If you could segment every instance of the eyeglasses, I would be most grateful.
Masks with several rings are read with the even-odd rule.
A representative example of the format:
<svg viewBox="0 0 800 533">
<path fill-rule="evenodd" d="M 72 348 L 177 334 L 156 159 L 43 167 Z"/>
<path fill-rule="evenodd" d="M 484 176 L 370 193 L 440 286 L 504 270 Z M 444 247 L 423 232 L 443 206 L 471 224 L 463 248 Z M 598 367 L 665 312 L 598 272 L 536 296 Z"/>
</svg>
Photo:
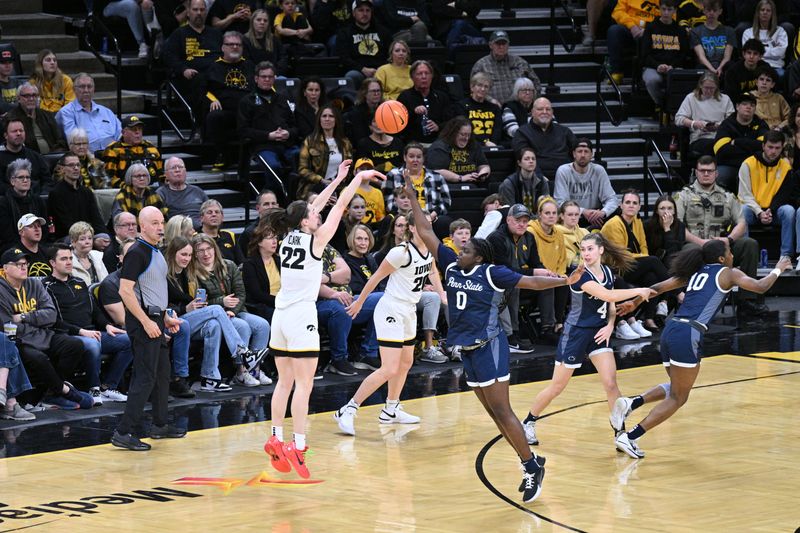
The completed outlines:
<svg viewBox="0 0 800 533">
<path fill-rule="evenodd" d="M 518 89 L 518 93 L 533 93 L 534 91 L 533 89 L 529 88 Z"/>
<path fill-rule="evenodd" d="M 27 269 L 29 265 L 30 264 L 26 261 L 21 261 L 17 262 L 10 262 L 6 264 L 8 265 L 12 265 L 20 269 Z"/>
<path fill-rule="evenodd" d="M 38 96 L 38 93 L 18 93 L 18 97 L 25 98 L 33 98 Z"/>
<path fill-rule="evenodd" d="M 199 255 L 204 255 L 209 254 L 213 252 L 213 248 L 209 247 L 198 247 L 195 252 Z"/>
<path fill-rule="evenodd" d="M 135 222 L 131 222 L 133 223 L 121 223 L 114 225 L 117 227 L 137 228 L 137 223 Z"/>
<path fill-rule="evenodd" d="M 150 178 L 150 175 L 148 174 L 136 174 L 132 175 L 132 178 L 137 179 L 145 179 Z"/>
<path fill-rule="evenodd" d="M 171 166 L 168 170 L 167 168 L 168 171 L 175 170 L 183 170 L 187 168 L 183 165 L 173 165 L 175 166 Z"/>
<path fill-rule="evenodd" d="M 29 181 L 31 180 L 31 176 L 29 175 L 19 175 L 17 176 L 13 176 L 13 179 L 16 179 L 22 181 Z"/>
<path fill-rule="evenodd" d="M 70 144 L 77 146 L 88 146 L 89 143 L 86 141 L 76 141 Z"/>
<path fill-rule="evenodd" d="M 232 43 L 228 42 L 230 43 L 223 43 L 223 46 L 240 47 L 243 45 L 239 42 L 236 42 Z"/>
</svg>

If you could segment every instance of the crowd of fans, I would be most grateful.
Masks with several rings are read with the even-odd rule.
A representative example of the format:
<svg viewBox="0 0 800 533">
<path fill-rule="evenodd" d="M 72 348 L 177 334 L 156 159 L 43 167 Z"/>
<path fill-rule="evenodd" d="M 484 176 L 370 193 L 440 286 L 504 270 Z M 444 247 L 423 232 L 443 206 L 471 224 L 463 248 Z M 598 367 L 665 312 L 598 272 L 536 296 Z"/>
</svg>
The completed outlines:
<svg viewBox="0 0 800 533">
<path fill-rule="evenodd" d="M 619 27 L 609 29 L 609 55 L 615 80 L 624 60 L 616 47 L 630 38 L 644 40 L 643 80 L 654 101 L 663 100 L 665 73 L 693 60 L 706 70 L 675 116 L 675 125 L 688 129 L 697 180 L 673 197 L 659 197 L 652 218 L 640 219 L 641 198 L 636 190 L 615 191 L 604 167 L 593 162 L 593 144 L 556 120 L 551 102 L 539 94 L 541 83 L 526 61 L 509 53 L 510 35 L 499 29 L 488 38 L 489 53 L 472 67 L 469 96 L 454 102 L 430 61 L 412 59 L 410 42 L 438 39 L 452 48 L 481 36 L 473 2 L 384 0 L 379 8 L 369 0 L 260 3 L 217 0 L 209 11 L 204 0 L 176 4 L 177 28 L 159 25 L 166 37 L 160 55 L 181 92 L 202 108 L 204 140 L 217 151 L 217 167 L 228 164 L 230 141 L 238 135 L 283 183 L 297 182 L 288 195 L 308 200 L 332 180 L 344 161 L 353 160 L 352 171 L 375 167 L 388 176 L 381 188 L 362 184 L 325 252 L 317 312 L 331 344 L 327 370 L 344 376 L 381 365 L 371 316 L 381 291 L 371 293 L 355 320 L 345 312 L 392 246 L 409 241 L 409 201 L 404 184 L 408 175 L 438 235 L 458 253 L 472 235 L 489 239 L 495 260 L 525 275 L 563 275 L 580 261 L 580 239 L 593 230 L 633 253 L 637 261 L 619 283 L 646 286 L 666 279 L 670 260 L 682 247 L 721 237 L 730 241 L 736 264 L 752 277 L 758 265 L 758 243 L 747 235 L 750 226 L 781 226 L 781 256 L 800 254 L 800 195 L 793 149 L 800 140 L 800 109 L 787 103 L 800 97 L 790 84 L 796 63 L 784 64 L 773 0 L 761 0 L 741 45 L 721 23 L 720 1 L 704 0 L 689 24 L 674 0 L 647 3 L 631 24 L 622 16 L 636 1 L 619 0 L 613 13 Z M 114 113 L 94 100 L 94 81 L 89 74 L 64 75 L 50 49 L 38 54 L 34 74 L 23 84 L 13 78 L 14 50 L 0 48 L 0 94 L 2 101 L 4 144 L 0 149 L 0 317 L 5 325 L 5 356 L 0 362 L 0 416 L 24 421 L 36 416 L 22 407 L 39 403 L 64 409 L 86 408 L 107 401 L 125 401 L 124 377 L 132 358 L 119 291 L 119 267 L 137 234 L 137 215 L 148 205 L 161 210 L 167 220 L 162 250 L 169 268 L 169 301 L 182 325 L 171 341 L 173 395 L 190 398 L 196 391 L 215 392 L 270 383 L 270 361 L 248 372 L 242 357 L 266 350 L 283 261 L 276 256 L 280 237 L 264 222 L 266 214 L 290 201 L 282 188 L 264 189 L 255 202 L 259 217 L 237 237 L 225 228 L 223 206 L 187 180 L 186 164 L 178 156 L 167 159 L 144 137 L 145 124 L 136 114 L 119 121 Z M 554 343 L 563 327 L 567 291 L 552 288 L 533 297 L 510 290 L 501 317 L 513 353 L 533 350 L 527 320 L 534 305 L 540 313 L 539 339 Z M 359 88 L 350 107 L 318 77 L 303 78 L 294 94 L 276 81 L 290 75 L 299 57 L 333 54 L 343 63 L 342 77 Z M 429 283 L 420 301 L 420 361 L 439 364 L 460 356 L 435 336 L 446 319 L 440 295 Z M 615 329 L 620 339 L 648 338 L 683 295 L 671 294 L 648 303 L 637 316 L 621 316 Z M 452 187 L 486 190 L 480 227 L 454 216 Z M 398 135 L 386 134 L 373 118 L 382 101 L 395 98 L 407 107 L 410 122 Z M 137 4 L 129 20 L 142 52 L 151 53 L 133 25 L 159 22 L 158 10 L 148 1 Z M 517 168 L 510 176 L 493 176 L 486 151 L 511 148 Z M 753 315 L 767 309 L 753 294 L 740 290 L 738 310 Z M 190 376 L 190 352 L 200 357 L 199 373 Z M 81 372 L 88 393 L 71 385 Z"/>
</svg>

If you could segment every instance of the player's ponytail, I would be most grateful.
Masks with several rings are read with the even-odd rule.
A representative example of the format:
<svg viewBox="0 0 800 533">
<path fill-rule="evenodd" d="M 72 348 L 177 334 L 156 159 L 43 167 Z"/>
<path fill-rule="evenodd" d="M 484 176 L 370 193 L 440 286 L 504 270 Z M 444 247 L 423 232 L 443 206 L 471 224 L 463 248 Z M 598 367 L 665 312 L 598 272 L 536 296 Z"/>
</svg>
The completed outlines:
<svg viewBox="0 0 800 533">
<path fill-rule="evenodd" d="M 710 264 L 719 263 L 719 258 L 725 256 L 726 250 L 725 242 L 715 239 L 707 242 L 702 247 L 696 246 L 692 246 L 685 249 L 678 253 L 673 259 L 670 270 L 670 274 L 675 277 L 683 280 L 687 280 L 699 270 L 704 264 Z"/>
<path fill-rule="evenodd" d="M 581 242 L 592 240 L 599 247 L 603 247 L 604 251 L 601 260 L 602 263 L 608 266 L 613 270 L 621 274 L 625 273 L 632 269 L 635 262 L 634 256 L 626 249 L 610 241 L 604 237 L 602 233 L 590 233 L 583 238 Z"/>
<path fill-rule="evenodd" d="M 296 200 L 289 205 L 285 210 L 279 208 L 267 210 L 262 219 L 263 224 L 271 229 L 271 233 L 281 238 L 291 230 L 298 228 L 302 220 L 307 217 L 308 211 L 308 202 L 301 200 Z"/>
</svg>

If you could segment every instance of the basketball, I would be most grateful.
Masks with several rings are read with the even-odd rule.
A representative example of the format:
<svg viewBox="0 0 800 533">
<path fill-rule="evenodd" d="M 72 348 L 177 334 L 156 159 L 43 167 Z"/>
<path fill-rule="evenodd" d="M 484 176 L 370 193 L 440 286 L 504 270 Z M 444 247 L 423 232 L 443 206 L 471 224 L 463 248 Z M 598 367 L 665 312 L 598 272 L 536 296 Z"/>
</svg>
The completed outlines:
<svg viewBox="0 0 800 533">
<path fill-rule="evenodd" d="M 394 134 L 398 133 L 404 129 L 408 123 L 408 112 L 405 106 L 400 102 L 392 100 L 388 100 L 379 105 L 375 114 L 375 120 L 378 127 L 387 134 Z"/>
</svg>

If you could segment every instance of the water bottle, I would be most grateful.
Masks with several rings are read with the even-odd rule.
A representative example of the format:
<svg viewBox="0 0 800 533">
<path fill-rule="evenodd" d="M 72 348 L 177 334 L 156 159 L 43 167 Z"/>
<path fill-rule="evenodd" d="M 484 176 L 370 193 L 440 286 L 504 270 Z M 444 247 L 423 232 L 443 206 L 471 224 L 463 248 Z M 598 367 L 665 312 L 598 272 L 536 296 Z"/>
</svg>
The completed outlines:
<svg viewBox="0 0 800 533">
<path fill-rule="evenodd" d="M 101 43 L 101 54 L 107 54 L 108 52 L 108 39 L 107 37 L 103 37 Z"/>
<path fill-rule="evenodd" d="M 766 249 L 761 249 L 760 254 L 760 267 L 763 268 L 767 268 L 768 266 L 768 253 Z"/>
<path fill-rule="evenodd" d="M 670 159 L 675 160 L 679 158 L 679 145 L 677 135 L 673 135 L 669 145 Z"/>
<path fill-rule="evenodd" d="M 50 216 L 48 218 L 48 223 L 47 227 L 49 235 L 50 234 L 54 234 L 55 232 L 55 227 L 54 223 L 53 218 L 54 217 Z"/>
<path fill-rule="evenodd" d="M 422 116 L 421 123 L 423 136 L 425 136 L 429 135 L 430 131 L 429 130 L 429 119 L 427 114 L 423 114 Z"/>
</svg>

